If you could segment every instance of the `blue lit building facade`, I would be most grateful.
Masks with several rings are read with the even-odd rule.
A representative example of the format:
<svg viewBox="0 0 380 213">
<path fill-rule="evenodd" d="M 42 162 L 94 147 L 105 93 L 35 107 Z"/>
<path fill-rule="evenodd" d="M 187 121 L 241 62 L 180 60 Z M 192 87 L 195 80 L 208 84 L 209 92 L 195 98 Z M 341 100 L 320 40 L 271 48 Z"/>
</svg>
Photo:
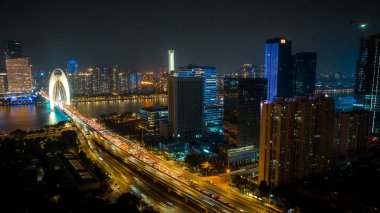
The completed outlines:
<svg viewBox="0 0 380 213">
<path fill-rule="evenodd" d="M 380 62 L 380 34 L 376 34 L 371 36 L 367 38 L 361 38 L 361 42 L 357 62 L 356 68 L 355 93 L 356 102 L 354 105 L 354 109 L 372 111 L 371 126 L 371 133 L 380 133 Z"/>
<path fill-rule="evenodd" d="M 99 68 L 101 69 L 100 70 L 98 80 L 98 87 L 100 94 L 110 94 L 111 92 L 111 68 L 107 66 L 103 66 Z"/>
<path fill-rule="evenodd" d="M 158 107 L 140 108 L 140 116 L 142 124 L 142 128 L 149 132 L 157 132 L 159 129 L 159 122 L 162 121 L 168 121 L 168 107 L 164 106 L 163 106 Z"/>
<path fill-rule="evenodd" d="M 142 79 L 142 73 L 132 72 L 130 74 L 129 72 L 128 83 L 129 89 L 129 93 L 141 93 L 142 89 L 141 81 Z"/>
<path fill-rule="evenodd" d="M 199 66 L 190 64 L 190 65 L 180 67 L 174 72 L 173 76 L 178 77 L 202 77 L 204 80 L 204 113 L 205 131 L 209 133 L 216 133 L 223 134 L 223 105 L 218 104 L 217 97 L 217 71 L 215 67 L 205 66 Z"/>
<path fill-rule="evenodd" d="M 195 77 L 195 69 L 191 67 L 190 68 L 190 64 L 189 66 L 180 67 L 179 69 L 173 72 L 173 76 L 176 77 Z"/>
<path fill-rule="evenodd" d="M 137 93 L 141 93 L 142 91 L 142 82 L 141 84 L 142 78 L 142 73 L 136 73 L 136 83 Z"/>
<path fill-rule="evenodd" d="M 67 69 L 70 74 L 74 74 L 77 70 L 78 66 L 78 61 L 74 59 L 69 59 L 67 63 Z"/>
<path fill-rule="evenodd" d="M 206 68 L 199 70 L 202 72 L 198 74 L 199 76 L 204 77 L 204 102 L 206 105 L 209 104 L 213 104 L 217 102 L 217 72 L 215 68 L 213 67 L 204 67 Z M 196 75 L 197 77 L 197 72 Z"/>
<path fill-rule="evenodd" d="M 214 103 L 215 104 L 209 104 L 205 105 L 204 110 L 204 119 L 206 131 L 213 133 L 223 134 L 223 131 L 224 111 L 223 105 Z"/>
<path fill-rule="evenodd" d="M 267 96 L 268 100 L 273 100 L 277 97 L 293 97 L 293 73 L 292 64 L 291 45 L 291 41 L 284 38 L 275 38 L 273 39 L 267 39 L 265 47 L 265 69 L 264 74 L 268 81 L 268 89 Z"/>
<path fill-rule="evenodd" d="M 129 92 L 131 93 L 135 93 L 137 90 L 137 82 L 136 75 L 133 73 L 129 73 L 128 82 L 129 88 Z"/>
</svg>

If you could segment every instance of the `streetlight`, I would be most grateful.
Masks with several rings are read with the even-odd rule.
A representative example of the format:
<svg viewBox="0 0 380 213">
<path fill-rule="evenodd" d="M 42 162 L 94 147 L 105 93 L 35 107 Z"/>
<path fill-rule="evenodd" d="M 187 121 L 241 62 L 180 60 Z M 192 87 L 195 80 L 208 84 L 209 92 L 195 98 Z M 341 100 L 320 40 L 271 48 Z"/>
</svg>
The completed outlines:
<svg viewBox="0 0 380 213">
<path fill-rule="evenodd" d="M 228 181 L 229 183 L 228 184 L 230 187 L 231 189 L 231 181 L 230 174 L 230 170 L 228 167 L 226 170 Z"/>
</svg>

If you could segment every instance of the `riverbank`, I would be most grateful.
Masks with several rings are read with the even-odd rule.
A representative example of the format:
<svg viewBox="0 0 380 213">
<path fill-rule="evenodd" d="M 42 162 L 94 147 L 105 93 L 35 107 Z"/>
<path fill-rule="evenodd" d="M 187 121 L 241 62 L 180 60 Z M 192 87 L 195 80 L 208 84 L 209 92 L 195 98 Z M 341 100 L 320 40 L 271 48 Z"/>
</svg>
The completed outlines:
<svg viewBox="0 0 380 213">
<path fill-rule="evenodd" d="M 101 102 L 120 101 L 124 101 L 143 100 L 164 99 L 168 97 L 166 93 L 164 94 L 147 94 L 129 95 L 119 96 L 111 95 L 99 96 L 95 96 L 75 97 L 71 98 L 71 102 L 73 103 L 88 102 Z M 10 101 L 0 100 L 0 106 L 11 106 L 26 105 L 41 104 L 45 104 L 49 103 L 49 101 L 45 99 L 39 99 L 41 100 L 31 101 Z"/>
<path fill-rule="evenodd" d="M 49 103 L 38 102 L 38 103 L 19 105 L 10 105 L 0 106 L 0 133 L 7 133 L 17 129 L 32 130 L 43 128 L 46 125 L 50 125 L 55 124 L 60 121 L 68 120 L 67 116 L 59 110 L 52 110 Z M 72 106 L 85 115 L 92 118 L 99 118 L 103 114 L 109 114 L 114 112 L 121 114 L 128 111 L 129 112 L 136 113 L 143 107 L 167 106 L 167 98 L 142 97 L 131 100 L 115 100 L 109 101 L 73 102 Z"/>
<path fill-rule="evenodd" d="M 48 101 L 44 101 L 28 102 L 6 102 L 2 101 L 1 103 L 0 101 L 0 106 L 17 106 L 28 105 L 32 105 L 45 104 L 49 103 Z"/>
<path fill-rule="evenodd" d="M 50 108 L 50 104 L 46 103 L 40 104 L 16 105 L 0 106 L 0 133 L 8 133 L 13 131 L 17 129 L 20 129 L 28 131 L 41 129 L 48 125 L 53 125 L 61 121 L 66 121 L 70 119 L 63 113 L 59 110 L 55 110 Z"/>
<path fill-rule="evenodd" d="M 113 95 L 97 96 L 89 96 L 75 97 L 71 99 L 72 103 L 87 102 L 95 102 L 108 101 L 106 102 L 113 101 L 121 101 L 140 100 L 159 99 L 163 99 L 168 97 L 166 93 L 161 93 L 163 94 L 150 94 L 126 95 L 122 96 L 116 95 L 118 96 Z"/>
</svg>

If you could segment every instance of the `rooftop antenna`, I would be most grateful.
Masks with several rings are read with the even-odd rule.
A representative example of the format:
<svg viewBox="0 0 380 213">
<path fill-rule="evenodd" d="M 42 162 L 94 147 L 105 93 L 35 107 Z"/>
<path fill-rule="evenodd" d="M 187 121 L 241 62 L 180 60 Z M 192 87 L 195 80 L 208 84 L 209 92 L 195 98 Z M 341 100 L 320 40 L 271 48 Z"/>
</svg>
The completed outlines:
<svg viewBox="0 0 380 213">
<path fill-rule="evenodd" d="M 351 21 L 351 25 L 353 24 L 357 24 L 359 28 L 360 30 L 361 28 L 361 38 L 364 39 L 365 37 L 365 31 L 368 25 L 367 21 L 365 20 L 361 21 Z"/>
<path fill-rule="evenodd" d="M 365 36 L 365 29 L 366 29 L 368 25 L 365 21 L 363 22 L 359 25 L 359 27 L 362 31 L 362 38 L 366 37 Z"/>
</svg>

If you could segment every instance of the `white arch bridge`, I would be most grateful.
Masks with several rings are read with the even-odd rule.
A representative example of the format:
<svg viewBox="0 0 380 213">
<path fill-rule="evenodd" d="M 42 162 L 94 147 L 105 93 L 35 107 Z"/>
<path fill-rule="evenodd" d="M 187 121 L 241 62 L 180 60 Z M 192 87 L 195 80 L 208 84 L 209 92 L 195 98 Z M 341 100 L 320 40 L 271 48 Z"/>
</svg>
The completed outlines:
<svg viewBox="0 0 380 213">
<path fill-rule="evenodd" d="M 50 77 L 49 86 L 49 95 L 50 105 L 52 109 L 54 109 L 54 105 L 57 105 L 61 107 L 64 105 L 62 104 L 70 105 L 70 92 L 68 80 L 63 70 L 58 68 L 54 69 Z"/>
</svg>

